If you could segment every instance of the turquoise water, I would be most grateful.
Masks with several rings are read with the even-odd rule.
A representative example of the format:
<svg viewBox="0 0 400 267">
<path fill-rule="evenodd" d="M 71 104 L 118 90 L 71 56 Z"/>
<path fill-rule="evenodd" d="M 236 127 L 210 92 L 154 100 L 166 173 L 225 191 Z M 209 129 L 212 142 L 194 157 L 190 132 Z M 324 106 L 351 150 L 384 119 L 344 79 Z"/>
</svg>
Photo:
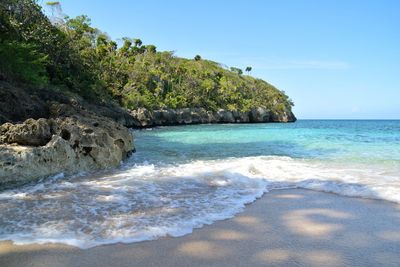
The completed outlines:
<svg viewBox="0 0 400 267">
<path fill-rule="evenodd" d="M 136 146 L 138 152 L 133 158 L 138 161 L 177 163 L 198 160 L 221 159 L 231 157 L 266 156 L 285 156 L 294 158 L 313 159 L 324 161 L 333 161 L 345 163 L 377 164 L 400 165 L 400 121 L 367 121 L 305 120 L 294 123 L 284 124 L 273 123 L 269 124 L 237 124 L 201 125 L 166 127 L 134 132 L 137 140 Z"/>
<path fill-rule="evenodd" d="M 47 179 L 38 184 L 0 193 L 0 240 L 11 240 L 18 244 L 56 242 L 86 248 L 98 245 L 120 242 L 134 242 L 159 238 L 166 235 L 179 236 L 189 233 L 195 228 L 231 217 L 242 210 L 246 204 L 254 201 L 268 191 L 286 188 L 304 188 L 356 197 L 379 199 L 400 203 L 400 121 L 316 121 L 308 120 L 287 124 L 232 124 L 165 127 L 134 131 L 137 152 L 118 169 L 88 175 L 66 176 L 62 174 Z"/>
</svg>

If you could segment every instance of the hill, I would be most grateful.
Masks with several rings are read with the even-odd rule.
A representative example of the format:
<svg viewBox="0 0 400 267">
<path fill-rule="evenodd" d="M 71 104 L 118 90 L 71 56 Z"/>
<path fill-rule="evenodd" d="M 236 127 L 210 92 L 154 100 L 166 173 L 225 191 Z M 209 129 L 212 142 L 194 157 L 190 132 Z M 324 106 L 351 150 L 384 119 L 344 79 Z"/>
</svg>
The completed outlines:
<svg viewBox="0 0 400 267">
<path fill-rule="evenodd" d="M 92 27 L 89 18 L 83 15 L 75 18 L 63 17 L 54 17 L 50 20 L 43 12 L 40 6 L 34 0 L 4 0 L 0 5 L 0 59 L 0 78 L 10 82 L 21 82 L 41 88 L 56 89 L 67 94 L 77 94 L 90 102 L 113 102 L 125 108 L 132 109 L 145 108 L 150 110 L 192 108 L 202 108 L 208 111 L 217 111 L 221 109 L 230 111 L 247 112 L 255 108 L 262 108 L 277 117 L 287 114 L 295 120 L 291 110 L 293 103 L 284 92 L 264 81 L 244 74 L 241 69 L 234 67 L 229 69 L 218 63 L 203 59 L 198 55 L 193 59 L 178 58 L 168 51 L 158 52 L 155 45 L 144 45 L 140 39 L 123 38 L 119 45 L 100 30 Z M 48 2 L 50 6 L 59 7 L 59 2 Z"/>
</svg>

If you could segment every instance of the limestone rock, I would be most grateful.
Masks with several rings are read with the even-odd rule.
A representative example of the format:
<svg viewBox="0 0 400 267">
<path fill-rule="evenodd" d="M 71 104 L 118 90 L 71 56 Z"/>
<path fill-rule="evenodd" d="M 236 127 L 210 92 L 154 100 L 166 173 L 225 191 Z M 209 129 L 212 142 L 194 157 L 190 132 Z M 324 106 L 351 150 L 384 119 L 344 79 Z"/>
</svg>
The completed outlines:
<svg viewBox="0 0 400 267">
<path fill-rule="evenodd" d="M 216 122 L 221 123 L 231 123 L 235 122 L 232 112 L 223 109 L 219 109 L 216 113 L 214 117 L 215 117 L 216 121 Z"/>
<path fill-rule="evenodd" d="M 191 124 L 192 122 L 192 118 L 191 109 L 187 108 L 183 108 L 185 109 L 180 109 L 176 110 L 177 116 L 177 124 Z"/>
<path fill-rule="evenodd" d="M 284 111 L 283 113 L 279 114 L 270 114 L 271 118 L 271 121 L 276 122 L 295 122 L 297 119 L 293 113 L 293 112 L 289 110 L 290 111 Z"/>
<path fill-rule="evenodd" d="M 135 125 L 141 127 L 146 127 L 153 126 L 154 124 L 154 122 L 153 113 L 151 112 L 145 108 L 140 108 L 132 111 L 131 114 L 136 122 Z"/>
<path fill-rule="evenodd" d="M 249 118 L 250 122 L 258 123 L 261 122 L 268 122 L 270 118 L 270 113 L 263 108 L 259 107 L 260 108 L 251 109 L 249 113 Z"/>
<path fill-rule="evenodd" d="M 250 122 L 249 113 L 247 112 L 233 111 L 232 113 L 235 120 L 235 122 L 240 123 L 246 123 Z"/>
<path fill-rule="evenodd" d="M 287 110 L 279 114 L 274 113 L 261 107 L 250 109 L 250 112 L 232 111 L 221 109 L 215 112 L 205 110 L 204 108 L 186 108 L 173 110 L 171 109 L 166 109 L 150 111 L 144 108 L 131 111 L 131 115 L 135 123 L 135 127 L 147 127 L 169 125 L 180 125 L 206 123 L 247 123 L 284 122 L 293 122 L 297 120 L 290 109 Z"/>
<path fill-rule="evenodd" d="M 32 119 L 28 119 L 23 123 L 14 125 L 10 123 L 6 123 L 0 126 L 0 143 L 16 143 L 22 145 L 27 145 L 38 146 L 47 144 L 51 140 L 51 135 L 49 122 L 45 119 L 40 119 L 36 120 Z"/>
<path fill-rule="evenodd" d="M 153 124 L 156 125 L 173 125 L 176 123 L 177 117 L 177 113 L 172 110 L 168 109 L 164 109 L 162 110 L 157 110 L 153 112 L 153 116 L 154 120 Z"/>
<path fill-rule="evenodd" d="M 106 168 L 115 167 L 133 151 L 133 137 L 127 128 L 107 118 L 86 114 L 86 116 L 61 117 L 54 119 L 42 119 L 36 120 L 30 119 L 21 124 L 14 125 L 6 124 L 1 126 L 2 143 L 0 147 L 0 188 L 10 187 L 62 172 L 67 174 Z"/>
</svg>

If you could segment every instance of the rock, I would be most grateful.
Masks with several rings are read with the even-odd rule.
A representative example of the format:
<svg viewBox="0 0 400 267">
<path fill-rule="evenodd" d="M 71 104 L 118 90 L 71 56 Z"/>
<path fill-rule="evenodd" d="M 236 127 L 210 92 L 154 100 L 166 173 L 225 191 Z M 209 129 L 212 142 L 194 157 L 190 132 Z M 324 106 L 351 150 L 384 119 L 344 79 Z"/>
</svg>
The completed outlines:
<svg viewBox="0 0 400 267">
<path fill-rule="evenodd" d="M 232 111 L 221 109 L 215 112 L 205 110 L 204 108 L 186 108 L 173 110 L 171 109 L 166 109 L 150 111 L 144 108 L 137 109 L 130 112 L 135 122 L 135 127 L 141 128 L 145 127 L 169 125 L 180 125 L 206 123 L 246 123 L 253 122 L 251 123 L 272 122 L 294 122 L 296 119 L 290 109 L 278 114 L 273 113 L 263 108 L 259 107 L 252 109 L 248 112 Z"/>
<path fill-rule="evenodd" d="M 25 183 L 62 172 L 69 174 L 86 171 L 115 167 L 133 151 L 133 137 L 127 128 L 105 117 L 98 117 L 89 113 L 84 116 L 78 115 L 71 117 L 63 117 L 52 119 L 27 120 L 22 124 L 13 125 L 7 124 L 1 126 L 1 137 L 5 136 L 0 147 L 0 189 Z M 13 145 L 9 143 L 17 143 Z"/>
<path fill-rule="evenodd" d="M 135 126 L 142 127 L 146 127 L 153 126 L 154 124 L 154 122 L 153 113 L 148 110 L 145 108 L 139 108 L 139 109 L 131 111 L 131 114 L 135 121 Z"/>
<path fill-rule="evenodd" d="M 268 122 L 270 121 L 270 113 L 263 108 L 259 107 L 260 108 L 255 108 L 250 110 L 249 115 L 249 121 L 253 123 Z"/>
<path fill-rule="evenodd" d="M 207 111 L 203 108 L 198 108 L 193 112 L 196 112 L 198 115 L 200 119 L 199 123 L 211 123 L 213 120 L 213 113 L 209 111 Z"/>
<path fill-rule="evenodd" d="M 133 139 L 131 133 L 122 125 L 141 127 L 138 121 L 126 110 L 120 107 L 116 103 L 103 101 L 89 102 L 76 95 L 68 95 L 58 90 L 51 88 L 36 88 L 18 84 L 10 84 L 0 80 L 0 189 L 8 185 L 17 185 L 61 172 L 72 173 L 112 167 L 116 166 L 133 151 Z M 148 112 L 141 117 L 148 121 L 152 121 Z"/>
<path fill-rule="evenodd" d="M 249 113 L 247 112 L 233 111 L 232 113 L 235 120 L 235 122 L 240 123 L 246 123 L 250 122 L 249 115 Z"/>
<path fill-rule="evenodd" d="M 76 95 L 74 96 L 66 95 L 61 91 L 50 88 L 42 88 L 40 89 L 23 85 L 10 84 L 0 80 L 0 125 L 7 122 L 14 123 L 20 123 L 30 118 L 36 119 L 43 118 L 54 118 L 60 116 L 70 116 L 83 111 L 90 112 L 97 115 L 109 118 L 127 127 L 132 127 L 139 126 L 134 117 L 126 110 L 120 107 L 117 103 L 97 101 L 95 102 L 89 102 Z M 54 108 L 55 105 L 58 109 Z"/>
<path fill-rule="evenodd" d="M 234 123 L 235 121 L 235 120 L 231 111 L 228 111 L 223 109 L 219 109 L 217 112 L 215 117 L 216 117 L 217 122 L 224 123 Z"/>
<path fill-rule="evenodd" d="M 192 124 L 192 118 L 191 109 L 187 108 L 183 108 L 185 109 L 180 109 L 176 110 L 177 118 L 177 124 Z"/>
<path fill-rule="evenodd" d="M 154 121 L 153 124 L 156 125 L 174 125 L 176 124 L 177 116 L 176 112 L 172 111 L 174 110 L 166 109 L 162 109 L 164 110 L 157 110 L 153 112 L 153 117 Z"/>
<path fill-rule="evenodd" d="M 192 108 L 194 109 L 190 109 L 190 117 L 191 115 L 192 124 L 197 124 L 202 123 L 202 115 L 203 115 L 201 111 L 201 109 L 197 108 Z"/>
<path fill-rule="evenodd" d="M 293 112 L 289 110 L 290 111 L 284 111 L 283 113 L 279 114 L 270 114 L 271 120 L 273 122 L 295 122 L 297 119 L 293 113 Z"/>
<path fill-rule="evenodd" d="M 49 114 L 48 109 L 45 102 L 39 97 L 35 95 L 31 95 L 31 91 L 30 88 L 25 90 L 21 88 L 13 86 L 11 84 L 1 81 L 0 82 L 0 124 L 8 122 L 21 122 L 29 118 L 35 118 L 33 119 L 43 118 L 47 118 Z"/>
<path fill-rule="evenodd" d="M 137 122 L 133 116 L 126 110 L 116 105 L 117 104 L 106 103 L 94 105 L 94 104 L 83 103 L 83 107 L 87 110 L 89 110 L 99 116 L 103 116 L 109 118 L 122 125 L 129 128 L 137 126 Z"/>
<path fill-rule="evenodd" d="M 5 143 L 16 143 L 22 145 L 35 146 L 39 146 L 47 144 L 50 140 L 52 135 L 51 135 L 49 122 L 45 119 L 40 119 L 36 120 L 32 119 L 28 119 L 23 123 L 14 125 L 10 123 L 6 123 L 0 126 L 0 144 Z"/>
</svg>

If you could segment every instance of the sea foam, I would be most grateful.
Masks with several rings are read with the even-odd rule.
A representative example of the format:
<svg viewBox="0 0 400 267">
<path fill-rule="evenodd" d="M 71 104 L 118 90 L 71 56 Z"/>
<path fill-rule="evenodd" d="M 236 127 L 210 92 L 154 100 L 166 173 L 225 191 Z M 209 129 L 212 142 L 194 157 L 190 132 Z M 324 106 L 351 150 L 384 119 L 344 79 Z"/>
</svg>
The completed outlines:
<svg viewBox="0 0 400 267">
<path fill-rule="evenodd" d="M 213 160 L 199 160 L 181 164 L 152 165 L 146 162 L 142 164 L 128 164 L 119 170 L 90 176 L 65 177 L 61 175 L 45 180 L 38 184 L 0 193 L 0 240 L 11 240 L 16 244 L 57 242 L 87 248 L 103 244 L 135 242 L 156 239 L 166 235 L 179 236 L 191 233 L 193 229 L 220 220 L 232 217 L 243 209 L 245 205 L 254 201 L 268 191 L 286 188 L 302 188 L 334 193 L 347 196 L 381 199 L 400 203 L 400 180 L 398 167 L 380 169 L 379 167 L 363 168 L 352 165 L 337 165 L 310 160 L 273 156 L 259 156 Z"/>
</svg>

